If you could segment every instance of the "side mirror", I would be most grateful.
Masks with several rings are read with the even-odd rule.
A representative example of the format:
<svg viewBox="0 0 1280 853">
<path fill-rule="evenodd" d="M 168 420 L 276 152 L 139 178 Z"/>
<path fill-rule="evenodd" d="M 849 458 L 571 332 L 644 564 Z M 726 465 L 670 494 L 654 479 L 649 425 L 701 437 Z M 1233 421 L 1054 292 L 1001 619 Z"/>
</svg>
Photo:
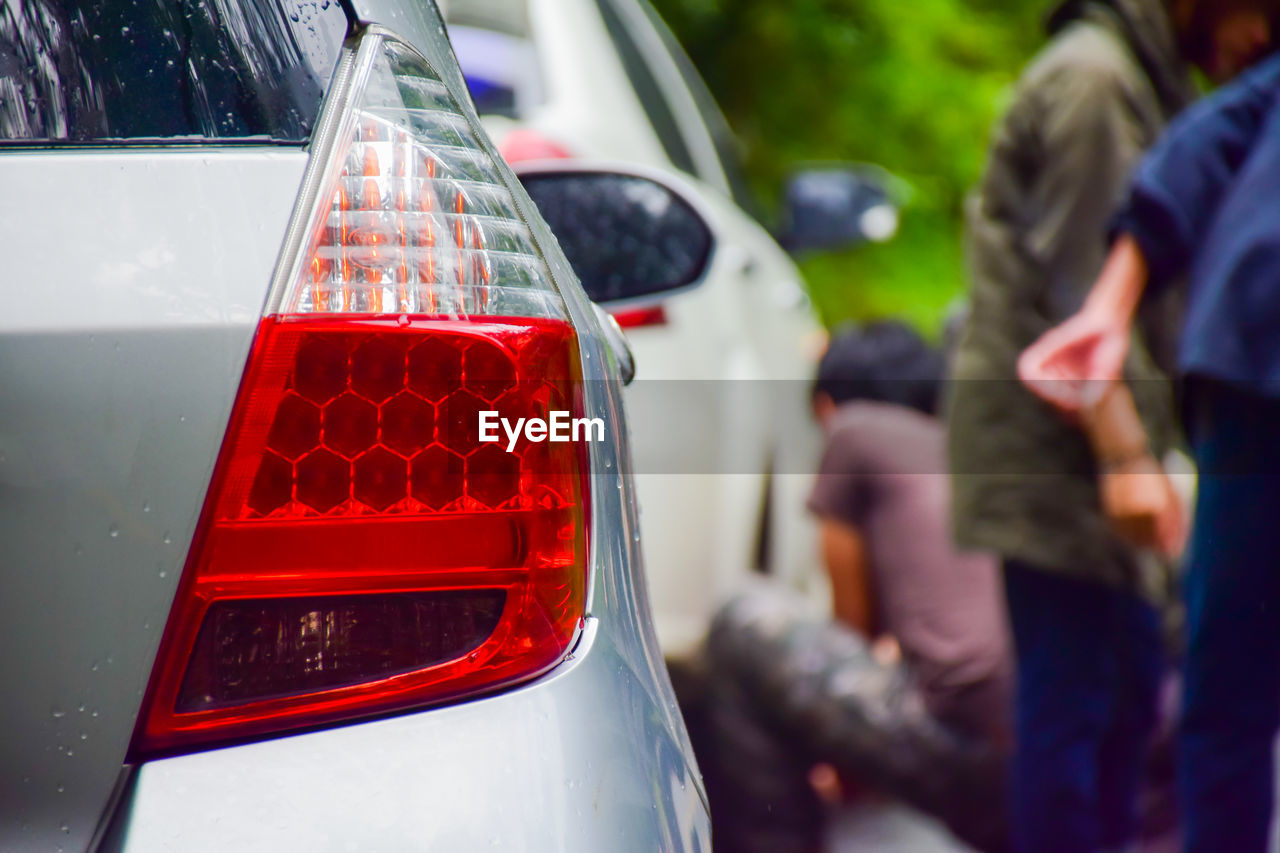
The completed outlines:
<svg viewBox="0 0 1280 853">
<path fill-rule="evenodd" d="M 867 242 L 886 242 L 896 235 L 899 224 L 899 210 L 890 193 L 891 177 L 879 167 L 839 165 L 801 170 L 792 174 L 785 186 L 783 230 L 779 242 L 792 253 L 841 249 Z"/>
<path fill-rule="evenodd" d="M 694 285 L 702 278 L 710 262 L 714 241 L 709 225 L 682 190 L 663 175 L 649 176 L 626 166 L 594 166 L 550 160 L 541 164 L 518 164 L 515 171 L 551 229 L 591 300 L 603 304 L 642 300 Z"/>
</svg>

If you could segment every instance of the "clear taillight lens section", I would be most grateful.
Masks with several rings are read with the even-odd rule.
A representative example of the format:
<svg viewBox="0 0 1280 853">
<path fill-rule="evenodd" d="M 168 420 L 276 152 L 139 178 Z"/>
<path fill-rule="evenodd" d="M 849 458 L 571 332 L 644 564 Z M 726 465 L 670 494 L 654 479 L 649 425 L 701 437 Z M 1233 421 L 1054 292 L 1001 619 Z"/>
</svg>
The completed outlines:
<svg viewBox="0 0 1280 853">
<path fill-rule="evenodd" d="M 290 296 L 281 307 L 286 313 L 409 313 L 564 317 L 564 311 L 544 262 L 494 162 L 443 83 L 422 58 L 400 43 L 384 40 L 380 54 L 363 71 L 363 96 L 346 118 L 343 133 L 351 140 L 343 157 L 333 163 L 313 225 L 313 241 L 306 266 L 298 270 Z"/>
<path fill-rule="evenodd" d="M 363 38 L 354 61 L 352 106 L 338 119 L 330 161 L 312 166 L 318 201 L 297 215 L 307 237 L 298 257 L 286 260 L 281 287 L 259 328 L 152 681 L 133 751 L 139 756 L 419 705 L 493 689 L 538 675 L 563 658 L 582 624 L 586 591 L 584 455 L 575 443 L 483 443 L 479 435 L 480 411 L 495 411 L 508 421 L 582 411 L 578 340 L 546 266 L 500 172 L 439 77 L 411 50 L 374 32 Z"/>
</svg>

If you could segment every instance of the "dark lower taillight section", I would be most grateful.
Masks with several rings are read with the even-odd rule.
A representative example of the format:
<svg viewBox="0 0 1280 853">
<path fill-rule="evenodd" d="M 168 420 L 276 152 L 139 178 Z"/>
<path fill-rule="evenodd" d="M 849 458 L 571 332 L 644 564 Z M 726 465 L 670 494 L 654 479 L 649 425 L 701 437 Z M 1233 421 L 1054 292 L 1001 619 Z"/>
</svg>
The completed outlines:
<svg viewBox="0 0 1280 853">
<path fill-rule="evenodd" d="M 507 594 L 501 590 L 459 591 L 335 597 L 240 600 L 214 603 L 206 612 L 174 707 L 180 714 L 368 682 L 435 666 L 465 655 L 485 643 L 498 624 Z"/>
<path fill-rule="evenodd" d="M 299 318 L 266 317 L 259 329 L 161 648 L 132 751 L 134 759 L 369 715 L 401 711 L 499 689 L 537 676 L 563 660 L 581 627 L 587 598 L 584 450 L 579 442 L 488 442 L 480 435 L 479 414 L 492 410 L 508 420 L 582 414 L 581 373 L 576 334 L 566 321 L 542 318 L 324 315 Z"/>
</svg>

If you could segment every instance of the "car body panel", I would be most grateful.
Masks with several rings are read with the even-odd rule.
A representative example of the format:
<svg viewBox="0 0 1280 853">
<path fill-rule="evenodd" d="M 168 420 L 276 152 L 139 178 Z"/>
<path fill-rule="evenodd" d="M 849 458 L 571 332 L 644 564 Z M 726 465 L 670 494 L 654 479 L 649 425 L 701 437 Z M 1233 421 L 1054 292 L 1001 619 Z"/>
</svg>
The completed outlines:
<svg viewBox="0 0 1280 853">
<path fill-rule="evenodd" d="M 642 676 L 632 670 L 592 619 L 572 659 L 546 678 L 498 698 L 243 746 L 151 762 L 141 768 L 118 849 L 134 853 L 175 850 L 198 851 L 365 850 L 381 851 L 502 849 L 512 851 L 711 850 L 701 805 L 687 794 L 697 789 L 693 774 L 661 721 L 652 716 Z"/>
<path fill-rule="evenodd" d="M 0 610 L 0 681 L 7 695 L 0 705 L 0 849 L 81 849 L 88 843 L 120 770 L 222 436 L 306 157 L 286 148 L 104 151 L 14 152 L 0 156 L 0 230 L 9 249 L 0 324 L 0 540 L 5 545 Z M 59 199 L 58 205 L 30 203 L 43 198 Z"/>
</svg>

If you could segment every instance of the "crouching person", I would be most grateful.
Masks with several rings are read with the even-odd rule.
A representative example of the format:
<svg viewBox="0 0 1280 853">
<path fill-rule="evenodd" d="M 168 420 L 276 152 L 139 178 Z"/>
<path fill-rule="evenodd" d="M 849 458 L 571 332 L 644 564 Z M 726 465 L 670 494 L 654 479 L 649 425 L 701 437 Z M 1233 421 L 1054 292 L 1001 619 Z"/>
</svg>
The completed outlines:
<svg viewBox="0 0 1280 853">
<path fill-rule="evenodd" d="M 1006 850 L 1005 783 L 1009 750 L 1012 660 L 997 565 L 986 555 L 959 553 L 951 543 L 944 431 L 934 415 L 944 360 L 917 335 L 903 325 L 885 323 L 836 336 L 821 363 L 813 394 L 814 412 L 826 433 L 825 450 L 808 505 L 820 520 L 824 564 L 831 580 L 835 620 L 813 613 L 776 586 L 766 585 L 726 605 L 713 626 L 709 646 L 712 680 L 710 755 L 705 755 L 719 850 L 741 853 L 819 850 L 822 836 L 822 812 L 809 777 L 816 764 L 835 768 L 841 780 L 896 798 L 940 819 L 969 844 L 986 851 Z"/>
<path fill-rule="evenodd" d="M 835 337 L 821 362 L 813 394 L 814 411 L 825 432 L 825 448 L 808 506 L 819 518 L 823 561 L 831 581 L 836 617 L 866 636 L 896 645 L 921 689 L 931 714 L 965 735 L 1001 744 L 1009 744 L 1012 660 L 999 571 L 993 558 L 983 553 L 958 551 L 951 535 L 945 428 L 935 416 L 944 367 L 942 358 L 905 325 L 882 323 Z"/>
</svg>

